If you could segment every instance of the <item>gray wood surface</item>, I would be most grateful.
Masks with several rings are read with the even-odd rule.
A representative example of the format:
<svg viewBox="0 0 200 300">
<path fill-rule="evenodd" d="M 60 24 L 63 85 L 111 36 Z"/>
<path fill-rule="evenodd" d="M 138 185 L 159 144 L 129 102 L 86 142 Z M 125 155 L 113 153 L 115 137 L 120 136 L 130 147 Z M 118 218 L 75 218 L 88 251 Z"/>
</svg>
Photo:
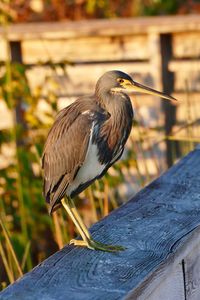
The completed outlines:
<svg viewBox="0 0 200 300">
<path fill-rule="evenodd" d="M 181 300 L 184 295 L 184 300 L 191 300 L 190 296 L 187 292 L 187 286 L 189 282 L 186 275 L 186 262 L 188 255 L 192 255 L 193 252 L 197 245 L 200 245 L 200 226 L 199 226 L 193 230 L 189 233 L 184 236 L 173 245 L 169 254 L 157 267 L 144 278 L 141 281 L 136 288 L 135 288 L 124 298 L 127 300 L 137 299 L 138 300 L 158 300 L 162 299 L 176 300 Z M 195 290 L 197 294 L 199 291 L 199 287 L 197 284 Z M 162 298 L 160 297 L 162 294 Z"/>
<path fill-rule="evenodd" d="M 196 246 L 190 254 L 186 257 L 184 265 L 185 274 L 186 290 L 186 299 L 191 300 L 199 300 L 200 298 L 200 244 Z"/>
<path fill-rule="evenodd" d="M 181 278 L 180 264 L 185 256 L 187 262 L 188 278 L 197 272 L 190 267 L 194 264 L 188 255 L 193 251 L 198 255 L 195 249 L 200 242 L 200 232 L 199 228 L 200 222 L 200 148 L 197 148 L 166 173 L 146 187 L 127 203 L 93 226 L 91 231 L 95 239 L 103 242 L 122 245 L 126 247 L 125 251 L 113 254 L 95 251 L 67 246 L 43 262 L 15 283 L 0 293 L 0 299 L 4 300 L 9 299 L 30 300 L 39 299 L 43 300 L 80 299 L 150 299 L 144 295 L 152 295 L 156 287 L 162 285 L 162 281 L 166 280 L 167 287 L 171 284 L 169 276 L 175 277 L 180 292 L 183 285 Z M 199 276 L 192 286 L 192 291 L 188 284 L 187 293 L 193 293 L 195 286 L 195 294 L 199 293 Z M 150 284 L 153 278 L 154 285 Z M 157 300 L 155 297 L 150 300 Z"/>
<path fill-rule="evenodd" d="M 152 293 L 146 297 L 145 296 L 146 300 L 156 300 L 154 299 L 160 300 L 158 299 L 165 300 L 185 300 L 184 287 L 184 282 L 182 270 L 182 265 L 179 263 L 170 273 L 170 275 L 165 278 L 158 286 L 156 286 Z M 143 294 L 142 297 L 138 297 L 138 300 L 143 299 Z"/>
</svg>

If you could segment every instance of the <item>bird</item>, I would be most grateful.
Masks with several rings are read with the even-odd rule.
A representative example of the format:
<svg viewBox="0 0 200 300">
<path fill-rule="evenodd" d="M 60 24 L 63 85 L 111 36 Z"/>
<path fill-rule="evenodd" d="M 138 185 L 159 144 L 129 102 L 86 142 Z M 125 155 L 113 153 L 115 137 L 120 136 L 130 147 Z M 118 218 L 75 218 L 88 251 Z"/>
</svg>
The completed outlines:
<svg viewBox="0 0 200 300">
<path fill-rule="evenodd" d="M 43 182 L 43 193 L 49 208 L 50 215 L 59 208 L 63 206 L 80 234 L 81 239 L 73 239 L 69 242 L 75 246 L 86 247 L 93 250 L 112 252 L 125 250 L 124 246 L 103 244 L 93 239 L 76 208 L 73 198 L 83 191 L 96 180 L 101 178 L 107 171 L 122 155 L 127 140 L 131 131 L 134 116 L 134 112 L 129 95 L 129 93 L 140 92 L 160 97 L 172 101 L 176 100 L 175 98 L 134 81 L 130 75 L 118 70 L 111 70 L 102 75 L 98 80 L 93 95 L 88 95 L 80 97 L 71 104 L 60 111 L 57 116 L 55 121 L 48 134 L 44 147 L 42 157 L 42 165 L 44 177 Z"/>
</svg>

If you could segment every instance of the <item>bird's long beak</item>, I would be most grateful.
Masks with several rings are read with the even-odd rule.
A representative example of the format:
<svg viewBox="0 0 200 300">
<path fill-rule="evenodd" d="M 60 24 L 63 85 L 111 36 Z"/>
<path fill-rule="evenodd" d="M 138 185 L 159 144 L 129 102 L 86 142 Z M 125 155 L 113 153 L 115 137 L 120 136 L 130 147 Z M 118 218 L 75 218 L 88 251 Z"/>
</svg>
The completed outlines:
<svg viewBox="0 0 200 300">
<path fill-rule="evenodd" d="M 128 91 L 133 92 L 139 92 L 148 94 L 156 96 L 172 101 L 178 101 L 175 98 L 166 94 L 153 89 L 149 87 L 143 85 L 134 81 L 132 81 L 131 84 L 130 84 L 125 87 Z"/>
</svg>

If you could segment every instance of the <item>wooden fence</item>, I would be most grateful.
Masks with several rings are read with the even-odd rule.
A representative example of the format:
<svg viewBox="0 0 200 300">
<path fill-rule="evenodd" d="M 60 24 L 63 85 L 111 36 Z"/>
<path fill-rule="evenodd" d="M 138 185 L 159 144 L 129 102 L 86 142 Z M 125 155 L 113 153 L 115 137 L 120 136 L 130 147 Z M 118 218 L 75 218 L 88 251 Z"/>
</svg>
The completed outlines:
<svg viewBox="0 0 200 300">
<path fill-rule="evenodd" d="M 178 109 L 168 103 L 163 104 L 165 115 L 165 130 L 167 135 L 171 134 L 173 126 L 176 122 L 176 113 L 180 122 L 185 120 L 187 100 L 187 96 L 189 92 L 196 121 L 200 116 L 199 102 L 200 88 L 199 78 L 200 74 L 200 15 L 190 15 L 186 16 L 176 16 L 107 20 L 53 23 L 29 24 L 19 24 L 10 26 L 7 30 L 0 28 L 0 60 L 6 60 L 6 38 L 9 42 L 12 61 L 22 62 L 32 67 L 27 73 L 31 86 L 43 83 L 45 76 L 51 74 L 59 84 L 59 96 L 64 98 L 64 103 L 75 97 L 92 91 L 98 77 L 104 72 L 111 69 L 120 69 L 131 74 L 135 79 L 165 92 L 174 94 L 174 96 L 183 101 Z M 147 98 L 143 97 L 142 103 L 148 104 L 152 112 L 159 111 L 159 104 L 155 103 L 155 98 L 151 101 Z M 171 142 L 167 140 L 168 156 L 168 165 L 172 165 Z M 57 72 L 52 74 L 49 66 L 52 62 L 57 68 Z M 66 68 L 67 76 L 60 71 L 60 61 Z M 38 65 L 38 61 L 43 63 Z"/>
<path fill-rule="evenodd" d="M 164 300 L 195 300 L 200 299 L 200 189 L 200 147 L 184 158 L 163 175 L 141 191 L 132 199 L 92 227 L 91 231 L 95 239 L 105 243 L 118 244 L 125 246 L 127 250 L 117 253 L 109 253 L 80 248 L 68 245 L 47 259 L 21 278 L 0 293 L 0 300 L 39 300 L 66 300 L 82 299 L 92 300 L 99 299 Z"/>
</svg>

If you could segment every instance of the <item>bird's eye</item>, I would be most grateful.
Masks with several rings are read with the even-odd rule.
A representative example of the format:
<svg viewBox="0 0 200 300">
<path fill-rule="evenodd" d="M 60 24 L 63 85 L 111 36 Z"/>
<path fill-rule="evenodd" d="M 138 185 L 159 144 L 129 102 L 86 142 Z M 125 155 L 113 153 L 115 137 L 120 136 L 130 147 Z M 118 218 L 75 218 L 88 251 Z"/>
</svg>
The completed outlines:
<svg viewBox="0 0 200 300">
<path fill-rule="evenodd" d="M 119 79 L 118 81 L 119 83 L 123 83 L 125 81 L 123 79 Z"/>
</svg>

